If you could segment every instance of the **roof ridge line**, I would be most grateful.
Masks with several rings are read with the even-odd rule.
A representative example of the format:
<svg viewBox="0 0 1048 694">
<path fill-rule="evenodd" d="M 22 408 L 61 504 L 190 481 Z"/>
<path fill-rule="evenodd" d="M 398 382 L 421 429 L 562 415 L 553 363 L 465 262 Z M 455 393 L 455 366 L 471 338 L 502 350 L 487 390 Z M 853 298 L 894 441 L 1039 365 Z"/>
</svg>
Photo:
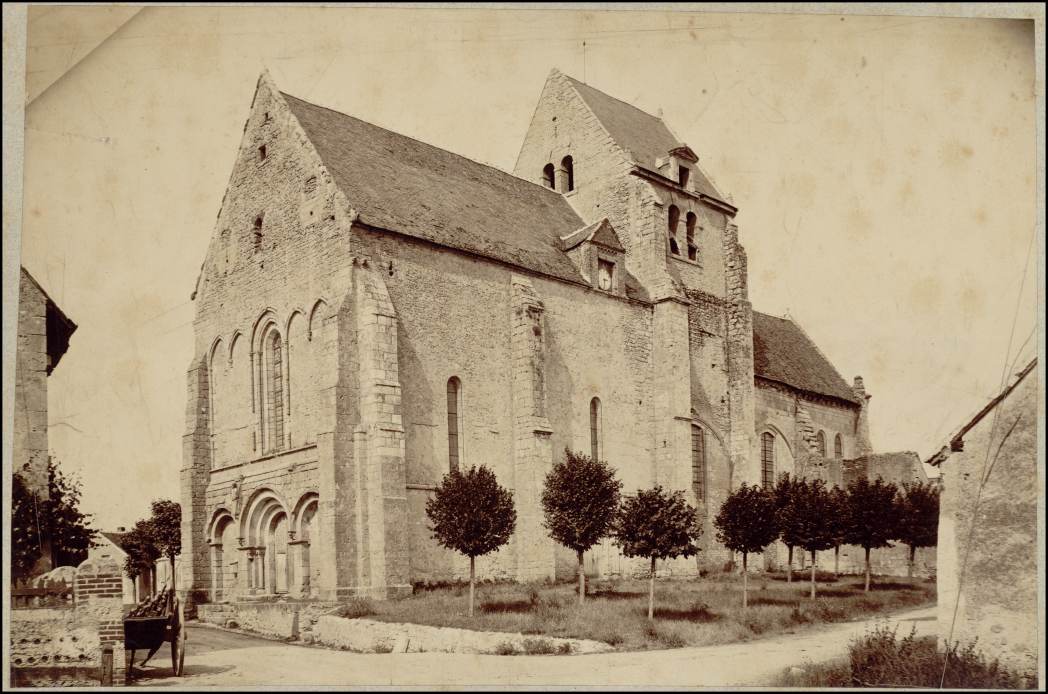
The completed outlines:
<svg viewBox="0 0 1048 694">
<path fill-rule="evenodd" d="M 666 125 L 665 120 L 660 116 L 653 114 L 638 106 L 625 101 L 606 92 L 574 78 L 564 73 L 560 73 L 566 78 L 573 82 L 594 90 L 609 98 L 636 110 L 644 114 L 661 122 Z M 679 141 L 675 132 L 667 126 L 667 130 Z"/>
<path fill-rule="evenodd" d="M 306 100 L 278 89 L 279 93 L 284 97 L 289 97 L 313 107 L 325 110 L 343 117 L 351 118 L 372 127 L 379 128 L 393 134 L 424 146 L 431 149 L 446 153 L 477 165 L 490 169 L 515 180 L 524 182 L 550 193 L 563 196 L 558 192 L 535 182 L 519 176 L 490 164 L 476 160 L 448 149 L 440 147 L 411 136 L 385 127 L 341 111 Z"/>
</svg>

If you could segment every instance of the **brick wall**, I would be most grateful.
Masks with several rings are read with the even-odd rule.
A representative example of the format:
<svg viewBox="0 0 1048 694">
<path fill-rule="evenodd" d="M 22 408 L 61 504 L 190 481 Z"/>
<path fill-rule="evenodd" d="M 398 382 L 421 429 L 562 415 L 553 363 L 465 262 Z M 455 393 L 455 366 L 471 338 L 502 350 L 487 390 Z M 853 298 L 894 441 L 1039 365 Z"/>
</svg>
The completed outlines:
<svg viewBox="0 0 1048 694">
<path fill-rule="evenodd" d="M 12 609 L 9 654 L 13 681 L 53 686 L 98 683 L 101 676 L 102 650 L 110 646 L 113 650 L 113 685 L 124 685 L 126 674 L 123 627 L 122 574 L 120 565 L 112 558 L 88 559 L 77 568 L 73 584 L 74 597 L 72 605 L 66 608 Z"/>
</svg>

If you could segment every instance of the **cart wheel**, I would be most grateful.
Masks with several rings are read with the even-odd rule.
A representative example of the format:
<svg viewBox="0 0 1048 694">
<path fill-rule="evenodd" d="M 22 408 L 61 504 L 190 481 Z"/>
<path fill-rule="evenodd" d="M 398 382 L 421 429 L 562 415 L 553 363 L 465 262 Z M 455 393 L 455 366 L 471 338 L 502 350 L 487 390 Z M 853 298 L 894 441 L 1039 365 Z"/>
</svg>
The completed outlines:
<svg viewBox="0 0 1048 694">
<path fill-rule="evenodd" d="M 174 610 L 174 623 L 172 631 L 171 648 L 172 664 L 173 672 L 176 677 L 181 677 L 183 673 L 187 635 L 184 622 L 184 613 L 181 603 L 176 598 Z"/>
</svg>

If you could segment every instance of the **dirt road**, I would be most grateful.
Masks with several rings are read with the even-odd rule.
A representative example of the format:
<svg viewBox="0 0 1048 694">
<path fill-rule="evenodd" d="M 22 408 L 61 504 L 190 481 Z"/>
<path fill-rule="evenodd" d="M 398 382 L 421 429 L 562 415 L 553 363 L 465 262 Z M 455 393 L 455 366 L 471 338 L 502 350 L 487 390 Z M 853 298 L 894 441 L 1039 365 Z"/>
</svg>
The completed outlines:
<svg viewBox="0 0 1048 694">
<path fill-rule="evenodd" d="M 923 636 L 936 633 L 935 607 L 928 607 L 887 618 L 830 625 L 824 629 L 722 646 L 579 656 L 491 656 L 436 653 L 360 654 L 294 645 L 197 626 L 190 627 L 184 678 L 172 679 L 166 652 L 159 653 L 137 685 L 188 688 L 215 686 L 235 687 L 298 686 L 427 686 L 431 687 L 480 686 L 503 687 L 549 685 L 648 686 L 670 687 L 755 686 L 768 683 L 790 666 L 829 660 L 846 654 L 849 639 L 880 622 L 899 625 L 901 633 L 908 633 L 913 624 Z"/>
</svg>

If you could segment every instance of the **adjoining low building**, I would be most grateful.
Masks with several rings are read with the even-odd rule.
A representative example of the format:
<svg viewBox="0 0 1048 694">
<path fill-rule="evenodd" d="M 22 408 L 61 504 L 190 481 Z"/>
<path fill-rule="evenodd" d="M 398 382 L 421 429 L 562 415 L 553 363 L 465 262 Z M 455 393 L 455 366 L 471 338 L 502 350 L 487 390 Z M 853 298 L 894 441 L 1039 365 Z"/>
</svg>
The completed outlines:
<svg viewBox="0 0 1048 694">
<path fill-rule="evenodd" d="M 1017 374 L 1009 385 L 951 436 L 947 444 L 926 462 L 943 470 L 938 547 L 938 622 L 942 640 L 968 642 L 977 639 L 979 649 L 1022 671 L 1036 673 L 1038 665 L 1039 633 L 1043 634 L 1043 605 L 1038 603 L 1038 495 L 1044 487 L 1038 471 L 1038 404 L 1042 398 L 1035 359 Z"/>
</svg>

